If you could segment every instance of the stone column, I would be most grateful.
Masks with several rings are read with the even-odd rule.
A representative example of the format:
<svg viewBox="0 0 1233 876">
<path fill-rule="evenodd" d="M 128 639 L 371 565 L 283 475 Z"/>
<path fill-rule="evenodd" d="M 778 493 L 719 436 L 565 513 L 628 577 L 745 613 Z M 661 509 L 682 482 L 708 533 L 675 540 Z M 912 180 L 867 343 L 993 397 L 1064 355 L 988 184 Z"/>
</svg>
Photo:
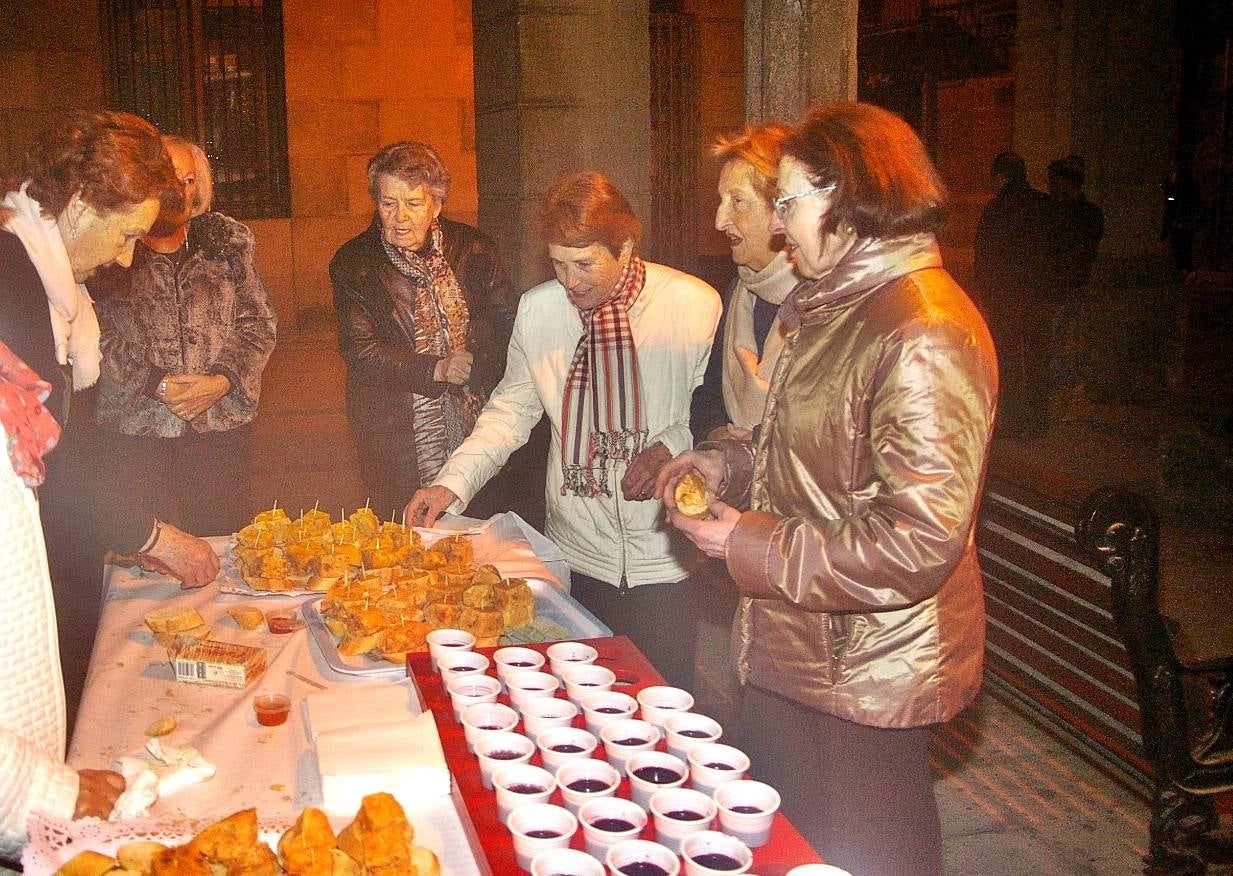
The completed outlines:
<svg viewBox="0 0 1233 876">
<path fill-rule="evenodd" d="M 745 36 L 746 119 L 753 122 L 775 119 L 791 122 L 797 120 L 810 106 L 832 100 L 855 99 L 857 91 L 857 40 L 858 0 L 747 0 Z"/>
<path fill-rule="evenodd" d="M 480 225 L 500 243 L 516 285 L 526 288 L 551 276 L 544 249 L 534 224 L 544 191 L 562 173 L 590 169 L 606 173 L 627 196 L 644 223 L 650 217 L 650 138 L 649 17 L 647 0 L 573 0 L 552 5 L 525 0 L 473 0 L 477 159 Z"/>
</svg>

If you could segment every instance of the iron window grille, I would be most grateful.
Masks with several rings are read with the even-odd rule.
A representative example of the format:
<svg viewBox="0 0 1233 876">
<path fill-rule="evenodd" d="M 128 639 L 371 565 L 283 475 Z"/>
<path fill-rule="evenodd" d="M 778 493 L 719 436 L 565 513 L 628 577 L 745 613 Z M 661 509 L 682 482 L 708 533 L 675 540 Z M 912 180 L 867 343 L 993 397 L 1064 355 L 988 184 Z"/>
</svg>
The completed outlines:
<svg viewBox="0 0 1233 876">
<path fill-rule="evenodd" d="M 214 175 L 216 208 L 242 220 L 290 216 L 290 204 L 282 15 L 282 0 L 100 0 L 112 106 L 142 115 L 163 130 L 199 142 L 210 157 Z"/>
</svg>

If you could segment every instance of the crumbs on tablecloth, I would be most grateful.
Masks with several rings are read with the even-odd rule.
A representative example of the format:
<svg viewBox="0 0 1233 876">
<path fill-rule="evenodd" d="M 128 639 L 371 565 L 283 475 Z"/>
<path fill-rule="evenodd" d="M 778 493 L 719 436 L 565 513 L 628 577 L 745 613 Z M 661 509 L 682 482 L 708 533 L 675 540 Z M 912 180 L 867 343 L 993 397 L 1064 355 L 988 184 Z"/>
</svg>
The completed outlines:
<svg viewBox="0 0 1233 876">
<path fill-rule="evenodd" d="M 285 785 L 280 783 L 276 783 L 269 786 L 269 790 L 276 792 L 280 792 L 285 790 Z"/>
</svg>

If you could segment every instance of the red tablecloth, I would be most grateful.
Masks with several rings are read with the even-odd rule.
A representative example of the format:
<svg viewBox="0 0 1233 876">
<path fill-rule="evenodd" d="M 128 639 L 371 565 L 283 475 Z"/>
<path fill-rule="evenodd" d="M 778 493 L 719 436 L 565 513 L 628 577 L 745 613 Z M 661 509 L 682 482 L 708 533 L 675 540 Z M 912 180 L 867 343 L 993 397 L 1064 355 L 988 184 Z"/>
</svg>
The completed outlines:
<svg viewBox="0 0 1233 876">
<path fill-rule="evenodd" d="M 493 873 L 499 876 L 521 872 L 516 863 L 511 836 L 498 818 L 494 792 L 483 787 L 477 759 L 467 751 L 463 728 L 453 717 L 451 705 L 438 673 L 432 671 L 427 653 L 408 654 L 408 674 L 415 679 L 426 707 L 434 713 L 445 755 L 476 831 L 478 841 Z M 763 876 L 780 876 L 798 864 L 821 861 L 819 857 L 782 814 L 776 814 L 769 842 L 754 851 L 753 872 Z M 600 651 L 602 665 L 612 668 L 618 676 L 631 678 L 635 683 L 615 689 L 634 695 L 643 687 L 665 683 L 660 675 L 628 638 L 618 636 L 583 640 Z M 573 840 L 573 848 L 584 849 L 583 836 L 580 829 Z M 655 839 L 654 826 L 650 822 L 641 836 L 646 839 Z M 623 779 L 618 796 L 629 797 L 628 779 Z M 526 646 L 542 651 L 547 649 L 548 643 Z M 575 726 L 586 727 L 581 713 L 575 721 Z M 550 801 L 561 805 L 559 790 Z M 603 758 L 602 743 L 595 756 Z M 476 649 L 488 655 L 495 649 Z M 537 753 L 531 761 L 538 765 L 540 761 Z M 659 748 L 666 747 L 662 739 Z M 499 701 L 508 702 L 503 695 Z"/>
</svg>

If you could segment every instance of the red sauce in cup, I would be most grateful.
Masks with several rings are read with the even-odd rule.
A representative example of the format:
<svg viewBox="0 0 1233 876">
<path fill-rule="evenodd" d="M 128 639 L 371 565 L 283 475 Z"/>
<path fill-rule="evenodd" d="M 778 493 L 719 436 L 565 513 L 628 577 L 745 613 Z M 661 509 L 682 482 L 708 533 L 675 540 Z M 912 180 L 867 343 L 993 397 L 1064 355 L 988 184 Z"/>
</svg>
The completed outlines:
<svg viewBox="0 0 1233 876">
<path fill-rule="evenodd" d="M 262 694 L 253 698 L 253 707 L 258 723 L 263 726 L 275 726 L 283 724 L 287 719 L 290 707 L 290 700 L 287 696 L 280 694 Z"/>
</svg>

